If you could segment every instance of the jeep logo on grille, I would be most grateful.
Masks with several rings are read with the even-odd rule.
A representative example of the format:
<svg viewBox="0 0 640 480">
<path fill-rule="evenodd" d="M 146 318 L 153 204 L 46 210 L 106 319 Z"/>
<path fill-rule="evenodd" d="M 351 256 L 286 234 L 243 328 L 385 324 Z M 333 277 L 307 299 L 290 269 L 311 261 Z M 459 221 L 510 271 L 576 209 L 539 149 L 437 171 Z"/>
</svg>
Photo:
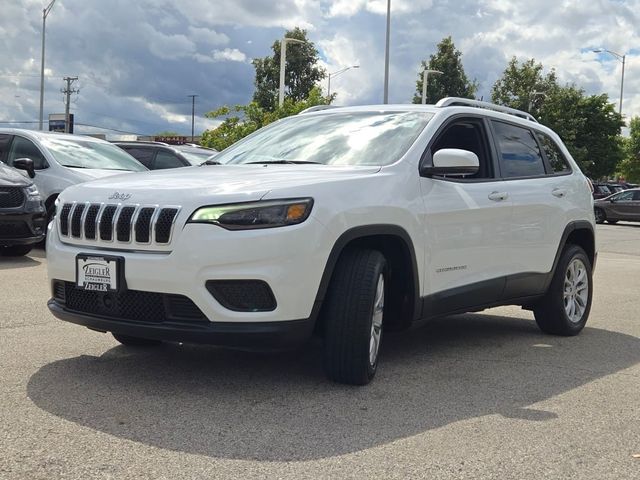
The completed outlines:
<svg viewBox="0 0 640 480">
<path fill-rule="evenodd" d="M 125 201 L 131 198 L 131 194 L 124 193 L 120 193 L 116 191 L 107 199 L 112 200 L 120 200 Z"/>
</svg>

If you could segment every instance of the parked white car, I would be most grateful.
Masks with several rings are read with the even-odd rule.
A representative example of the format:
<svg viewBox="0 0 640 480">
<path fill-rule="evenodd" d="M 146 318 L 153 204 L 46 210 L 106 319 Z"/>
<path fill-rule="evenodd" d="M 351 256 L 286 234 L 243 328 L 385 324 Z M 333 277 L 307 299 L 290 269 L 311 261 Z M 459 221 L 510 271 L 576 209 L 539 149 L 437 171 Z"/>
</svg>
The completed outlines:
<svg viewBox="0 0 640 480">
<path fill-rule="evenodd" d="M 45 202 L 48 218 L 53 214 L 55 200 L 62 191 L 69 186 L 95 179 L 130 171 L 143 171 L 147 170 L 142 164 L 116 146 L 103 140 L 84 136 L 36 131 L 21 129 L 0 128 L 0 161 L 20 169 L 25 169 L 24 163 L 14 161 L 26 158 L 33 161 L 33 181 Z"/>
<path fill-rule="evenodd" d="M 303 342 L 315 331 L 324 341 L 324 366 L 329 377 L 342 383 L 367 384 L 376 373 L 383 330 L 408 328 L 415 320 L 512 304 L 532 310 L 541 329 L 551 334 L 576 335 L 587 322 L 592 298 L 592 272 L 596 259 L 593 204 L 589 183 L 557 135 L 525 113 L 481 102 L 453 98 L 431 105 L 387 105 L 318 109 L 279 121 L 232 145 L 215 158 L 222 164 L 137 174 L 90 182 L 67 189 L 59 198 L 58 214 L 48 238 L 48 268 L 53 294 L 48 306 L 56 317 L 114 335 L 124 345 L 150 345 L 162 341 L 207 343 L 246 348 L 282 348 Z"/>
</svg>

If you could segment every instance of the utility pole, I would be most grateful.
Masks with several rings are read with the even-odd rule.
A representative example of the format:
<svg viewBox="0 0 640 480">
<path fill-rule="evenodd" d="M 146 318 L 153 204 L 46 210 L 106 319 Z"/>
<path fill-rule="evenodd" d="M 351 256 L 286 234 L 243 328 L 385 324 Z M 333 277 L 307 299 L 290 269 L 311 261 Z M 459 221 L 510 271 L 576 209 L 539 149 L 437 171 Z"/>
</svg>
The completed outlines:
<svg viewBox="0 0 640 480">
<path fill-rule="evenodd" d="M 78 80 L 78 77 L 64 77 L 63 79 L 66 83 L 66 88 L 62 89 L 61 92 L 66 95 L 65 102 L 65 133 L 70 133 L 70 117 L 69 113 L 70 103 L 70 95 L 73 93 L 79 93 L 79 90 L 71 88 L 72 83 Z"/>
<path fill-rule="evenodd" d="M 189 96 L 192 100 L 192 104 L 191 125 L 191 143 L 194 143 L 194 127 L 195 107 L 195 98 L 199 96 L 200 95 L 187 95 L 188 98 Z"/>
<path fill-rule="evenodd" d="M 42 131 L 43 129 L 43 113 L 44 91 L 44 81 L 45 59 L 45 37 L 46 19 L 52 8 L 56 0 L 52 0 L 45 9 L 43 9 L 42 37 L 41 58 L 41 72 L 40 93 L 39 116 L 39 130 Z"/>
</svg>

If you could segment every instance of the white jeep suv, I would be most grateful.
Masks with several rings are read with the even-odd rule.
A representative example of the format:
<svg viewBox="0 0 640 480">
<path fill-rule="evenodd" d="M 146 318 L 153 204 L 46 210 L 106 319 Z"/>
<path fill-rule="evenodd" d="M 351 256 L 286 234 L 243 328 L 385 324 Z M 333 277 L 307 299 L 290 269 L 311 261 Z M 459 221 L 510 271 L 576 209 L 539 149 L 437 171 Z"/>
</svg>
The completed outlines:
<svg viewBox="0 0 640 480">
<path fill-rule="evenodd" d="M 283 119 L 234 144 L 216 157 L 220 164 L 123 176 L 86 183 L 66 189 L 58 199 L 56 222 L 51 222 L 47 248 L 52 297 L 48 308 L 59 318 L 103 332 L 110 332 L 124 345 L 151 345 L 162 341 L 206 343 L 240 348 L 279 349 L 301 344 L 314 333 L 322 337 L 327 376 L 341 383 L 366 384 L 375 376 L 383 330 L 407 328 L 416 320 L 510 304 L 533 310 L 540 329 L 551 334 L 576 335 L 585 325 L 592 300 L 592 272 L 596 258 L 593 205 L 589 184 L 557 135 L 526 113 L 471 100 L 451 98 L 434 105 L 391 105 L 320 109 Z"/>
</svg>

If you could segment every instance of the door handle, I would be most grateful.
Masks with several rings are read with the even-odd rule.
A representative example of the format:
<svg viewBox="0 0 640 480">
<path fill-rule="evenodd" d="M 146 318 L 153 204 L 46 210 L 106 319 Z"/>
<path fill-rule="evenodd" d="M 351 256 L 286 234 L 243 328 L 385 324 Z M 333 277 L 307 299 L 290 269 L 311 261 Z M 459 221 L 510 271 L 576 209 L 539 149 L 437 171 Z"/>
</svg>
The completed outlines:
<svg viewBox="0 0 640 480">
<path fill-rule="evenodd" d="M 565 196 L 566 194 L 566 190 L 561 188 L 554 188 L 551 193 L 556 197 L 561 198 Z"/>
<path fill-rule="evenodd" d="M 488 196 L 489 199 L 495 201 L 502 201 L 507 199 L 508 197 L 508 193 L 506 192 L 502 192 L 492 191 Z"/>
</svg>

